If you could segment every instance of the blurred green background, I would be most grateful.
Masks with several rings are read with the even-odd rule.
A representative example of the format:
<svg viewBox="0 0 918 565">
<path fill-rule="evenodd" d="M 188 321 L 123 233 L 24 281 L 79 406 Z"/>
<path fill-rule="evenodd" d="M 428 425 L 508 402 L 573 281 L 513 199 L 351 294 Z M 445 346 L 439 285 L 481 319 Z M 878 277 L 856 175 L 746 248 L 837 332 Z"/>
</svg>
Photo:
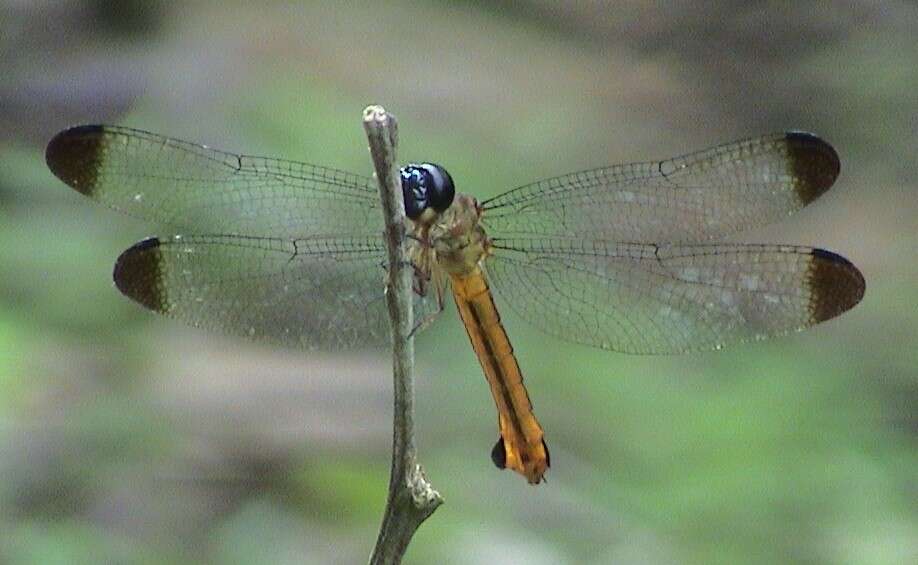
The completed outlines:
<svg viewBox="0 0 918 565">
<path fill-rule="evenodd" d="M 781 225 L 742 235 L 741 240 L 815 244 L 844 253 L 865 272 L 867 296 L 853 311 L 809 332 L 718 352 L 675 357 L 631 357 L 555 342 L 504 313 L 553 455 L 548 483 L 533 489 L 513 473 L 494 470 L 488 455 L 497 433 L 492 399 L 453 309 L 418 341 L 418 440 L 422 462 L 447 501 L 415 536 L 406 563 L 918 563 L 918 180 L 918 7 L 910 1 L 802 3 L 724 1 L 704 3 L 580 2 L 561 8 L 553 1 L 343 3 L 5 1 L 0 5 L 0 563 L 360 563 L 373 547 L 386 495 L 389 465 L 391 381 L 387 352 L 336 355 L 277 350 L 199 332 L 145 312 L 113 289 L 110 269 L 120 250 L 157 230 L 90 203 L 50 175 L 43 163 L 43 146 L 56 131 L 75 123 L 121 123 L 237 151 L 272 155 L 371 173 L 360 117 L 366 103 L 382 103 L 400 118 L 402 159 L 444 163 L 462 190 L 484 197 L 538 178 L 611 163 L 667 157 L 749 135 L 792 128 L 815 131 L 833 143 L 842 157 L 842 175 L 830 194 Z"/>
</svg>

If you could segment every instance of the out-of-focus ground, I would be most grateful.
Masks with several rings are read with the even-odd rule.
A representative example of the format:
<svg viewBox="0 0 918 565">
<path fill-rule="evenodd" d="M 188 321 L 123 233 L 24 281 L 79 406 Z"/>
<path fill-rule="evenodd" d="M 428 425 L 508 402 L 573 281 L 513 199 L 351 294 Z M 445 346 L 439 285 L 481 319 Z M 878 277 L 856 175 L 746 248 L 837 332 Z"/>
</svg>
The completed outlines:
<svg viewBox="0 0 918 565">
<path fill-rule="evenodd" d="M 111 263 L 120 251 L 155 229 L 94 205 L 57 181 L 43 166 L 43 145 L 58 130 L 75 123 L 117 122 L 233 150 L 286 157 L 370 174 L 360 113 L 367 103 L 381 103 L 400 117 L 402 157 L 444 163 L 463 190 L 484 197 L 537 178 L 604 164 L 666 157 L 753 134 L 793 128 L 815 131 L 832 142 L 842 157 L 842 175 L 829 195 L 779 226 L 743 235 L 742 240 L 817 244 L 843 253 L 861 267 L 869 283 L 866 298 L 854 311 L 807 333 L 717 352 L 676 357 L 631 357 L 555 342 L 504 313 L 553 454 L 549 482 L 536 488 L 493 468 L 487 454 L 497 434 L 492 399 L 453 311 L 419 339 L 418 442 L 427 473 L 448 501 L 416 535 L 405 563 L 918 563 L 918 164 L 918 8 L 911 2 L 754 3 L 735 1 L 704 3 L 583 2 L 563 9 L 548 0 L 521 2 L 266 3 L 5 1 L 0 8 L 0 554 L 3 563 L 348 563 L 364 561 L 375 539 L 389 477 L 390 381 L 386 352 L 339 355 L 279 351 L 203 333 L 149 314 L 119 295 L 110 282 Z"/>
</svg>

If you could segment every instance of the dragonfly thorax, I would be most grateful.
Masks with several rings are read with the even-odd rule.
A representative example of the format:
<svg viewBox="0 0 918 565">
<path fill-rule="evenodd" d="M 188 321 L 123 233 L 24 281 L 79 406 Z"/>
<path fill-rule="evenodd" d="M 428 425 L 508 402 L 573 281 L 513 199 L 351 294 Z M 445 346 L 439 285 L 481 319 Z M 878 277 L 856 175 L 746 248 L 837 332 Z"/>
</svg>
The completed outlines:
<svg viewBox="0 0 918 565">
<path fill-rule="evenodd" d="M 475 270 L 481 261 L 488 253 L 488 239 L 480 222 L 481 210 L 476 199 L 468 195 L 458 194 L 450 207 L 436 218 L 429 228 L 429 240 L 435 254 L 437 264 L 450 274 L 465 275 Z"/>
</svg>

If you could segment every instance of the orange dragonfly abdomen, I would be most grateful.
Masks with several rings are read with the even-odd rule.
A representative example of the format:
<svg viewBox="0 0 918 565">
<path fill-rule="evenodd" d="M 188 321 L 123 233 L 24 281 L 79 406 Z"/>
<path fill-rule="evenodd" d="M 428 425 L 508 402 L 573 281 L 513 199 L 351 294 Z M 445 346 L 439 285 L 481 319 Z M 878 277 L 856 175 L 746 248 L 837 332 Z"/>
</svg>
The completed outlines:
<svg viewBox="0 0 918 565">
<path fill-rule="evenodd" d="M 502 324 L 486 278 L 479 266 L 467 274 L 450 274 L 454 298 L 473 347 L 487 378 L 499 415 L 500 438 L 492 451 L 492 459 L 499 468 L 510 468 L 524 476 L 532 484 L 538 484 L 549 466 L 549 453 L 543 438 L 543 429 L 534 415 L 528 393 L 523 383 L 522 374 L 511 344 Z"/>
</svg>

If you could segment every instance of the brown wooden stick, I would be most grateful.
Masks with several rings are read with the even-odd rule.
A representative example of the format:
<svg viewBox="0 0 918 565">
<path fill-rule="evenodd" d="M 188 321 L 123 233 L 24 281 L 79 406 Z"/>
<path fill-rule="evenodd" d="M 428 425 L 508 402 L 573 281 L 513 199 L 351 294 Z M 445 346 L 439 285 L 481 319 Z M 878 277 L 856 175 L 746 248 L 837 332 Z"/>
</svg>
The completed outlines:
<svg viewBox="0 0 918 565">
<path fill-rule="evenodd" d="M 390 320 L 393 350 L 394 402 L 393 446 L 389 490 L 385 512 L 376 545 L 370 560 L 371 564 L 396 564 L 400 562 L 414 533 L 420 525 L 442 502 L 441 496 L 428 482 L 418 461 L 414 436 L 414 344 L 412 332 L 414 322 L 412 292 L 412 273 L 405 243 L 405 224 L 404 207 L 397 158 L 398 131 L 396 118 L 380 106 L 369 106 L 364 111 L 363 120 L 380 190 L 385 223 L 385 236 L 388 248 L 388 275 L 386 295 Z"/>
</svg>

